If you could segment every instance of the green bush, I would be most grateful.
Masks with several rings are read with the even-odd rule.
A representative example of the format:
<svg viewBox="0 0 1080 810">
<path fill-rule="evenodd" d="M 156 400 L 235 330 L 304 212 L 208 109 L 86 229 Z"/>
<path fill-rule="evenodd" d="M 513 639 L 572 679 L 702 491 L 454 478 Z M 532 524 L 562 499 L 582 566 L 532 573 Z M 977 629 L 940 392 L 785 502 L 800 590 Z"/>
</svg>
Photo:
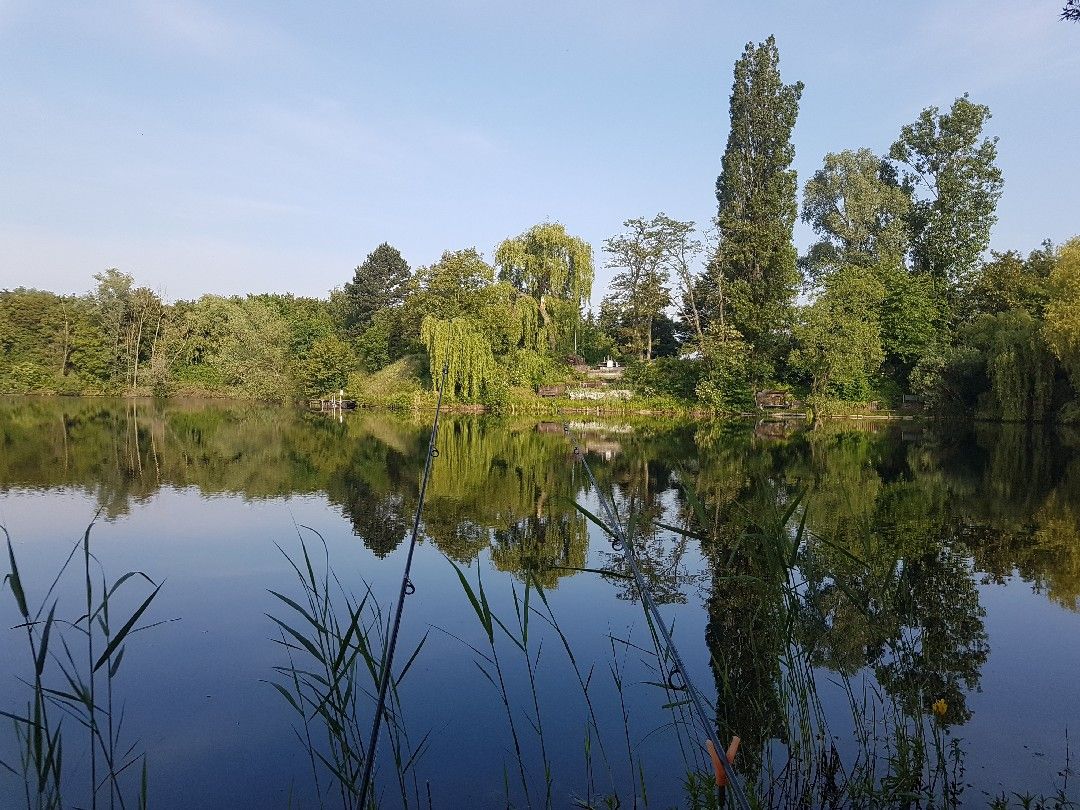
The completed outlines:
<svg viewBox="0 0 1080 810">
<path fill-rule="evenodd" d="M 11 367 L 3 384 L 5 391 L 9 393 L 26 393 L 39 392 L 48 389 L 51 375 L 46 369 L 33 362 L 21 362 L 15 364 Z"/>
<path fill-rule="evenodd" d="M 675 398 L 681 400 L 692 400 L 695 396 L 695 391 L 702 377 L 703 363 L 698 360 L 663 357 L 648 363 L 635 362 L 628 366 L 624 375 L 624 381 L 636 393 L 645 397 L 658 396 Z"/>
<path fill-rule="evenodd" d="M 566 368 L 551 358 L 544 356 L 533 350 L 525 349 L 519 349 L 511 354 L 507 363 L 507 376 L 510 385 L 529 388 L 534 390 L 541 386 L 558 382 L 566 376 Z"/>
</svg>

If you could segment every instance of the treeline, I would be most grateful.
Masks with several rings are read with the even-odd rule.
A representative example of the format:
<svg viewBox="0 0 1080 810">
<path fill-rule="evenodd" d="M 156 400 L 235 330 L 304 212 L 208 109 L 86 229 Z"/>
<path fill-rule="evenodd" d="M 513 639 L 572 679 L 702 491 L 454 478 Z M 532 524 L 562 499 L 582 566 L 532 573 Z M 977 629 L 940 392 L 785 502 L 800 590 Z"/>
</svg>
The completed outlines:
<svg viewBox="0 0 1080 810">
<path fill-rule="evenodd" d="M 152 289 L 136 286 L 131 276 L 112 269 L 96 275 L 97 288 L 82 296 L 65 296 L 22 288 L 0 293 L 0 386 L 8 392 L 159 394 L 181 393 L 278 399 L 324 390 L 344 380 L 340 373 L 352 363 L 352 352 L 337 335 L 329 302 L 286 295 L 257 295 L 229 298 L 207 295 L 195 301 L 164 302 Z"/>
<path fill-rule="evenodd" d="M 803 85 L 782 82 L 776 42 L 749 44 L 735 66 L 730 105 L 731 127 L 716 186 L 717 214 L 707 230 L 664 214 L 631 219 L 603 245 L 606 265 L 616 273 L 596 313 L 589 309 L 594 279 L 593 247 L 557 223 L 544 222 L 497 245 L 490 263 L 474 248 L 446 252 L 435 264 L 413 270 L 394 247 L 380 244 L 355 271 L 352 279 L 324 299 L 260 295 L 169 303 L 116 269 L 96 276 L 97 288 L 80 297 L 20 289 L 0 293 L 0 389 L 15 392 L 199 394 L 277 399 L 321 396 L 344 389 L 365 399 L 405 405 L 408 394 L 430 389 L 445 365 L 452 399 L 495 406 L 533 397 L 537 387 L 571 379 L 573 365 L 612 357 L 629 365 L 627 380 L 639 394 L 720 412 L 751 410 L 755 390 L 786 387 L 818 413 L 875 402 L 892 406 L 911 393 L 938 407 L 985 418 L 1022 421 L 1071 420 L 1080 417 L 1080 239 L 1030 252 L 986 253 L 1003 185 L 995 139 L 983 133 L 991 111 L 962 95 L 945 111 L 930 106 L 901 130 L 885 156 L 863 148 L 830 153 L 799 194 L 792 141 Z M 791 238 L 798 217 L 811 226 L 818 240 L 800 257 Z M 389 366 L 382 389 L 367 385 L 372 376 Z"/>
</svg>

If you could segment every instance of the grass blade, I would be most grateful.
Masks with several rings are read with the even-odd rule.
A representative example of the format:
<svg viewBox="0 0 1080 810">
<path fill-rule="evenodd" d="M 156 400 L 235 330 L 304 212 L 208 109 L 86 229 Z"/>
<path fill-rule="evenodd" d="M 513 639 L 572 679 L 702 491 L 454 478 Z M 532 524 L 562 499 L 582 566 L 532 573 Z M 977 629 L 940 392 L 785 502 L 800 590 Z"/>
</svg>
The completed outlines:
<svg viewBox="0 0 1080 810">
<path fill-rule="evenodd" d="M 25 594 L 17 566 L 10 537 L 4 529 L 6 537 L 11 570 L 9 574 L 5 576 L 4 582 L 9 583 L 16 600 L 19 611 L 25 620 L 29 620 L 29 614 Z"/>
<path fill-rule="evenodd" d="M 162 585 L 158 585 L 153 592 L 149 595 L 121 629 L 109 642 L 106 648 L 96 662 L 92 670 L 94 672 L 98 671 L 101 667 L 111 656 L 114 650 L 120 645 L 161 589 Z"/>
<path fill-rule="evenodd" d="M 44 626 L 35 665 L 36 674 L 39 679 L 44 670 L 50 635 L 54 620 L 54 616 L 56 608 L 56 602 L 54 601 Z"/>
</svg>

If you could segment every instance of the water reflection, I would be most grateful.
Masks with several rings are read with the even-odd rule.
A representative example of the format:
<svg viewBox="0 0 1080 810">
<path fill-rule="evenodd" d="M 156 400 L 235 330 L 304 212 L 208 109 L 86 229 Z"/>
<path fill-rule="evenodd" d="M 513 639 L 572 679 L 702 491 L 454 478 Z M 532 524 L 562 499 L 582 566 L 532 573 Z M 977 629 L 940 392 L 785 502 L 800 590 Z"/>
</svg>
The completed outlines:
<svg viewBox="0 0 1080 810">
<path fill-rule="evenodd" d="M 613 491 L 622 514 L 638 516 L 642 568 L 659 602 L 681 604 L 701 593 L 707 617 L 703 642 L 710 654 L 721 734 L 742 736 L 741 772 L 767 776 L 777 746 L 794 750 L 820 728 L 813 704 L 801 718 L 800 691 L 814 688 L 794 659 L 804 653 L 812 668 L 852 679 L 866 672 L 900 718 L 933 718 L 934 729 L 946 730 L 972 721 L 972 697 L 981 687 L 992 644 L 978 586 L 1020 576 L 1036 593 L 1073 612 L 1080 605 L 1080 436 L 1024 426 L 832 424 L 813 430 L 757 425 L 644 423 L 629 425 L 577 424 L 600 485 Z M 228 494 L 252 500 L 321 492 L 343 514 L 365 546 L 381 558 L 399 547 L 410 528 L 427 441 L 424 419 L 359 412 L 340 420 L 296 410 L 232 403 L 37 399 L 0 401 L 0 490 L 77 488 L 93 496 L 107 517 L 118 517 L 167 488 L 195 488 L 204 496 Z M 426 534 L 439 551 L 463 564 L 486 552 L 495 568 L 553 589 L 591 565 L 588 524 L 572 503 L 586 499 L 585 481 L 574 467 L 561 424 L 528 419 L 451 415 L 442 423 L 424 517 Z M 614 595 L 632 601 L 621 556 L 596 549 Z M 819 746 L 815 802 L 825 802 L 837 778 L 834 751 Z M 675 525 L 688 533 L 679 536 L 657 524 Z"/>
<path fill-rule="evenodd" d="M 711 522 L 737 534 L 746 517 L 759 513 L 766 481 L 783 497 L 806 490 L 808 528 L 878 567 L 901 566 L 900 576 L 915 577 L 915 566 L 949 549 L 974 561 L 974 568 L 989 581 L 1000 581 L 1016 572 L 1056 603 L 1075 611 L 1080 607 L 1080 441 L 1075 433 L 1012 425 L 896 429 L 876 423 L 777 433 L 739 425 L 673 426 L 578 424 L 602 486 L 615 486 L 622 509 L 660 520 L 668 506 L 665 495 L 677 493 L 674 522 L 690 527 L 696 508 L 707 508 Z M 196 487 L 203 495 L 234 494 L 250 500 L 325 491 L 370 549 L 383 556 L 402 543 L 415 505 L 425 445 L 423 420 L 361 412 L 340 422 L 321 415 L 253 404 L 62 399 L 7 399 L 0 402 L 0 490 L 77 488 L 94 495 L 107 517 L 121 516 L 165 487 Z M 428 533 L 444 554 L 465 563 L 489 547 L 502 570 L 541 572 L 547 585 L 584 564 L 586 534 L 570 501 L 584 494 L 584 481 L 574 475 L 562 424 L 473 416 L 448 416 L 439 439 L 442 456 L 434 468 L 425 520 Z M 678 567 L 660 559 L 652 566 L 659 591 L 677 601 L 685 583 L 663 577 Z M 677 484 L 682 473 L 700 501 L 693 507 Z"/>
</svg>

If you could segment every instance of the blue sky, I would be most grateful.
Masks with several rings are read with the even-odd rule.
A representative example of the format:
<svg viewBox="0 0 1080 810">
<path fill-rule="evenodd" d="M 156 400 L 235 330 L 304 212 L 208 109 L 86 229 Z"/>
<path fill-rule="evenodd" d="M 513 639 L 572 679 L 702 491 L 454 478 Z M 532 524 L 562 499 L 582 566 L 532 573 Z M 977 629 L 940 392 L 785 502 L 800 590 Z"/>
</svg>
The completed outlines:
<svg viewBox="0 0 1080 810">
<path fill-rule="evenodd" d="M 557 220 L 597 248 L 597 300 L 609 276 L 600 247 L 629 218 L 659 212 L 704 223 L 715 213 L 714 184 L 726 138 L 732 65 L 746 42 L 777 35 L 784 79 L 806 83 L 795 139 L 800 186 L 828 152 L 865 146 L 882 153 L 924 105 L 946 106 L 963 91 L 991 107 L 1006 185 L 991 246 L 1029 251 L 1047 237 L 1059 242 L 1080 232 L 1080 93 L 1080 25 L 1058 22 L 1061 0 L 771 3 L 460 0 L 456 2 L 331 3 L 87 2 L 0 0 L 0 287 L 29 286 L 74 293 L 90 288 L 93 273 L 114 265 L 170 298 L 278 290 L 319 296 L 350 279 L 352 269 L 382 240 L 396 245 L 413 266 L 430 263 L 444 250 L 475 246 L 490 257 L 499 241 L 546 219 Z M 800 224 L 795 241 L 804 249 L 812 235 Z"/>
</svg>

